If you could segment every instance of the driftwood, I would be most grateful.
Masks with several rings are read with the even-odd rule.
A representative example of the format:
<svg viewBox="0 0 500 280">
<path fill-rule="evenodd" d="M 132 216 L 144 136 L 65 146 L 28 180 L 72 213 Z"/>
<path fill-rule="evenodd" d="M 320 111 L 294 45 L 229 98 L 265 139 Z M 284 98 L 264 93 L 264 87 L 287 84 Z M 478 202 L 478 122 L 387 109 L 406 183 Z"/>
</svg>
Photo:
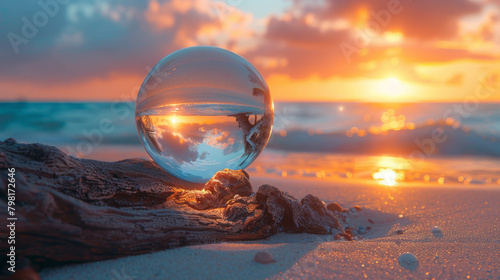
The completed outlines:
<svg viewBox="0 0 500 280">
<path fill-rule="evenodd" d="M 278 232 L 328 234 L 346 235 L 338 220 L 316 196 L 308 195 L 300 201 L 270 185 L 263 185 L 254 193 L 247 173 L 242 170 L 225 170 L 218 172 L 205 186 L 182 181 L 168 174 L 150 160 L 132 159 L 115 162 L 106 162 L 74 158 L 54 147 L 40 144 L 21 144 L 12 139 L 0 143 L 0 220 L 6 221 L 8 168 L 15 168 L 16 256 L 44 266 L 75 262 L 95 261 L 151 252 L 180 246 L 225 241 L 262 239 Z M 3 225 L 0 232 L 2 240 L 8 236 L 6 229 Z M 8 254 L 5 242 L 0 249 L 2 255 Z"/>
</svg>

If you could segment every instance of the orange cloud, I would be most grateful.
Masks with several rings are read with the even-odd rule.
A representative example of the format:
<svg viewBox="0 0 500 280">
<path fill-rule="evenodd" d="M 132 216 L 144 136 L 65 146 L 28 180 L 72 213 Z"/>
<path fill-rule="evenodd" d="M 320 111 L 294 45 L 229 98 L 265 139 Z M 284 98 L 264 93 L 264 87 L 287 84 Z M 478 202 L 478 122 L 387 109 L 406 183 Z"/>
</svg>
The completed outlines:
<svg viewBox="0 0 500 280">
<path fill-rule="evenodd" d="M 277 75 L 286 75 L 293 79 L 307 79 L 313 77 L 326 79 L 332 77 L 358 77 L 362 76 L 386 78 L 394 73 L 411 80 L 420 81 L 415 69 L 418 64 L 427 63 L 444 63 L 462 60 L 488 61 L 500 59 L 497 52 L 471 49 L 464 43 L 458 47 L 441 43 L 460 39 L 458 25 L 459 21 L 465 16 L 477 14 L 481 11 L 481 3 L 464 0 L 455 1 L 449 0 L 437 2 L 423 1 L 402 2 L 395 0 L 379 0 L 371 1 L 363 0 L 345 1 L 335 0 L 322 2 L 311 5 L 304 1 L 298 1 L 294 9 L 285 15 L 273 17 L 269 20 L 263 42 L 254 50 L 248 54 L 266 76 Z M 484 26 L 482 34 L 491 35 L 493 17 Z M 377 22 L 378 29 L 370 27 L 372 21 Z M 398 11 L 393 7 L 394 3 L 398 4 Z"/>
<path fill-rule="evenodd" d="M 463 74 L 455 74 L 450 78 L 448 79 L 446 83 L 449 85 L 461 85 L 463 82 L 464 77 Z"/>
<path fill-rule="evenodd" d="M 181 48 L 193 45 L 208 44 L 241 50 L 244 48 L 238 42 L 242 37 L 251 38 L 252 34 L 247 26 L 252 17 L 236 9 L 218 14 L 211 0 L 181 0 L 163 1 L 151 0 L 146 5 L 136 2 L 129 2 L 116 5 L 107 4 L 106 9 L 77 3 L 60 7 L 60 11 L 50 24 L 43 28 L 25 45 L 20 45 L 19 53 L 15 55 L 7 39 L 0 41 L 0 56 L 2 60 L 0 67 L 0 99 L 15 99 L 19 98 L 40 99 L 111 99 L 120 97 L 124 91 L 129 91 L 131 86 L 140 85 L 149 70 L 166 55 Z M 17 19 L 37 8 L 36 4 L 23 6 L 16 2 L 9 2 L 8 6 L 0 11 L 0 18 L 8 11 L 19 11 L 20 15 L 14 15 L 9 18 Z M 5 38 L 8 32 L 22 28 L 22 23 L 10 21 L 0 27 L 0 35 Z M 85 7 L 90 7 L 94 12 L 85 14 Z M 234 30 L 245 30 L 240 34 Z"/>
<path fill-rule="evenodd" d="M 404 33 L 405 37 L 411 37 L 423 39 L 440 39 L 454 37 L 458 31 L 458 20 L 464 16 L 476 14 L 481 11 L 481 3 L 475 2 L 468 0 L 449 0 L 433 1 L 429 0 L 413 1 L 385 0 L 353 0 L 349 1 L 337 0 L 325 1 L 323 5 L 306 8 L 306 11 L 314 13 L 324 19 L 329 19 L 341 17 L 348 19 L 354 23 L 359 22 L 361 17 L 363 22 L 362 25 L 366 26 L 370 20 L 376 20 L 377 15 L 387 20 L 386 31 L 399 31 Z M 401 12 L 397 14 L 388 14 L 384 12 L 390 9 L 390 6 L 400 6 Z"/>
</svg>

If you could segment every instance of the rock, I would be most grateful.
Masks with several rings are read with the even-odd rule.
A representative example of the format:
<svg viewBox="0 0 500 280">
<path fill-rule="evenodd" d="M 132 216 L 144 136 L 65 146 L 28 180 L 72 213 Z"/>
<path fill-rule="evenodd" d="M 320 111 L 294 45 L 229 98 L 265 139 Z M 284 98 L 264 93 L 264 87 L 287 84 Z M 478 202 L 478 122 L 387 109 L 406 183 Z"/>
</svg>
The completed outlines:
<svg viewBox="0 0 500 280">
<path fill-rule="evenodd" d="M 398 257 L 398 264 L 405 268 L 412 271 L 416 270 L 418 267 L 419 263 L 417 259 L 413 254 L 409 253 L 404 253 L 406 254 L 403 254 Z"/>
<path fill-rule="evenodd" d="M 334 202 L 332 203 L 331 203 L 327 205 L 327 209 L 333 212 L 342 212 L 342 208 L 338 203 Z"/>
<path fill-rule="evenodd" d="M 216 208 L 224 206 L 228 201 L 238 195 L 242 197 L 248 196 L 252 194 L 252 186 L 249 180 L 248 173 L 242 170 L 233 170 L 226 169 L 217 172 L 205 185 L 204 190 L 205 191 L 196 197 L 197 203 L 196 208 L 202 210 Z"/>
<path fill-rule="evenodd" d="M 13 138 L 9 138 L 5 140 L 4 143 L 8 145 L 12 145 L 17 143 L 17 141 Z"/>
<path fill-rule="evenodd" d="M 368 221 L 369 223 L 373 224 L 376 222 L 371 218 L 369 218 Z"/>
<path fill-rule="evenodd" d="M 434 236 L 438 238 L 442 238 L 443 236 L 442 229 L 440 227 L 434 226 L 436 227 L 433 227 L 431 231 Z"/>
<path fill-rule="evenodd" d="M 306 195 L 300 202 L 287 193 L 281 191 L 275 187 L 265 184 L 260 187 L 255 196 L 256 202 L 267 206 L 260 208 L 264 210 L 264 214 L 272 218 L 266 222 L 274 229 L 279 229 L 284 232 L 300 232 L 320 234 L 333 234 L 342 231 L 342 227 L 336 217 L 328 210 L 320 199 L 311 195 Z"/>
<path fill-rule="evenodd" d="M 358 226 L 358 229 L 357 230 L 359 234 L 365 234 L 367 230 L 364 226 Z"/>
<path fill-rule="evenodd" d="M 396 232 L 398 234 L 404 234 L 404 231 L 401 229 L 397 229 Z"/>
<path fill-rule="evenodd" d="M 275 261 L 273 258 L 272 254 L 266 251 L 260 251 L 262 252 L 257 252 L 254 258 L 255 262 L 263 264 L 267 264 L 275 262 Z"/>
<path fill-rule="evenodd" d="M 348 233 L 347 232 L 343 234 L 340 235 L 343 237 L 343 238 L 349 241 L 353 241 L 353 240 L 352 236 Z"/>
<path fill-rule="evenodd" d="M 356 206 L 353 207 L 349 210 L 352 212 L 358 212 L 362 210 L 362 208 L 361 207 L 356 205 Z"/>
</svg>

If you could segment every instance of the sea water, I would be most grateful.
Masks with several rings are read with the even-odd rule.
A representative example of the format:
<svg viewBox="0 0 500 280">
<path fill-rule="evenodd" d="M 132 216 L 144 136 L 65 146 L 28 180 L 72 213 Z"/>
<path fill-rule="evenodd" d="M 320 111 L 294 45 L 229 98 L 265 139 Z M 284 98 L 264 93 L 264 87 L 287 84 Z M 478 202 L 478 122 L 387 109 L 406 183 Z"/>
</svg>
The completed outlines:
<svg viewBox="0 0 500 280">
<path fill-rule="evenodd" d="M 444 178 L 444 185 L 457 183 L 474 188 L 490 184 L 500 186 L 500 103 L 480 103 L 478 108 L 467 118 L 461 118 L 459 127 L 455 128 L 455 122 L 448 124 L 441 116 L 450 108 L 454 108 L 455 103 L 416 103 L 394 104 L 332 102 L 308 103 L 277 102 L 275 106 L 275 118 L 272 135 L 265 149 L 246 170 L 252 177 L 286 174 L 288 179 L 294 176 L 312 177 L 341 178 L 348 180 L 361 177 L 373 181 L 372 173 L 388 168 L 405 172 L 405 181 L 421 184 L 438 184 L 440 178 Z M 134 103 L 112 103 L 12 102 L 0 104 L 0 141 L 12 137 L 19 142 L 40 143 L 56 146 L 72 156 L 107 161 L 116 161 L 133 158 L 150 158 L 140 141 L 135 122 Z M 440 127 L 446 132 L 447 141 L 441 144 L 437 143 L 433 155 L 409 165 L 409 156 L 420 147 L 414 141 L 424 141 L 432 136 L 433 130 Z M 384 123 L 381 119 L 391 109 L 395 110 L 393 116 L 405 115 L 405 124 L 414 123 L 414 129 L 389 130 L 386 134 L 371 134 L 370 127 L 383 127 Z M 362 137 L 358 133 L 348 134 L 354 127 L 367 133 Z M 104 131 L 100 127 L 101 123 L 107 124 Z M 260 108 L 260 112 L 264 110 L 264 106 L 250 106 Z M 435 121 L 429 124 L 431 118 Z"/>
</svg>

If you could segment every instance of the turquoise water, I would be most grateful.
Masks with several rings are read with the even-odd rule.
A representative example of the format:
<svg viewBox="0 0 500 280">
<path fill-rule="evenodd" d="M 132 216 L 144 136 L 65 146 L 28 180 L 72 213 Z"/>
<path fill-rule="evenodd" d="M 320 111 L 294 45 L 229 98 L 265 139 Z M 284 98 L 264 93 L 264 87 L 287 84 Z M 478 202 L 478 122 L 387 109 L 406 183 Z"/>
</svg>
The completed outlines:
<svg viewBox="0 0 500 280">
<path fill-rule="evenodd" d="M 424 152 L 432 152 L 428 156 L 459 156 L 463 155 L 500 157 L 500 104 L 493 103 L 479 104 L 476 109 L 465 112 L 469 115 L 463 116 L 458 113 L 445 114 L 458 105 L 452 103 L 391 104 L 387 105 L 360 103 L 279 103 L 275 105 L 275 119 L 273 133 L 267 148 L 284 151 L 347 153 L 372 155 L 385 154 L 407 155 L 416 149 Z M 0 103 L 0 138 L 4 139 L 12 137 L 25 142 L 39 142 L 63 147 L 69 145 L 75 146 L 83 142 L 102 145 L 141 145 L 135 125 L 133 103 Z M 436 128 L 446 136 L 446 142 L 428 145 Z M 384 125 L 389 129 L 383 132 Z M 79 145 L 83 148 L 89 145 Z"/>
<path fill-rule="evenodd" d="M 275 103 L 275 119 L 273 133 L 265 151 L 247 169 L 252 176 L 302 177 L 351 181 L 355 179 L 373 182 L 372 175 L 382 169 L 391 169 L 405 174 L 404 182 L 422 184 L 461 184 L 475 187 L 500 183 L 500 104 L 479 104 L 476 109 L 467 111 L 468 115 L 445 114 L 458 105 L 450 103 L 392 104 L 387 105 L 359 103 L 279 103 Z M 14 138 L 22 142 L 38 142 L 57 146 L 73 156 L 112 161 L 136 157 L 148 157 L 139 139 L 134 118 L 135 110 L 133 103 L 0 103 L 0 139 Z"/>
</svg>

